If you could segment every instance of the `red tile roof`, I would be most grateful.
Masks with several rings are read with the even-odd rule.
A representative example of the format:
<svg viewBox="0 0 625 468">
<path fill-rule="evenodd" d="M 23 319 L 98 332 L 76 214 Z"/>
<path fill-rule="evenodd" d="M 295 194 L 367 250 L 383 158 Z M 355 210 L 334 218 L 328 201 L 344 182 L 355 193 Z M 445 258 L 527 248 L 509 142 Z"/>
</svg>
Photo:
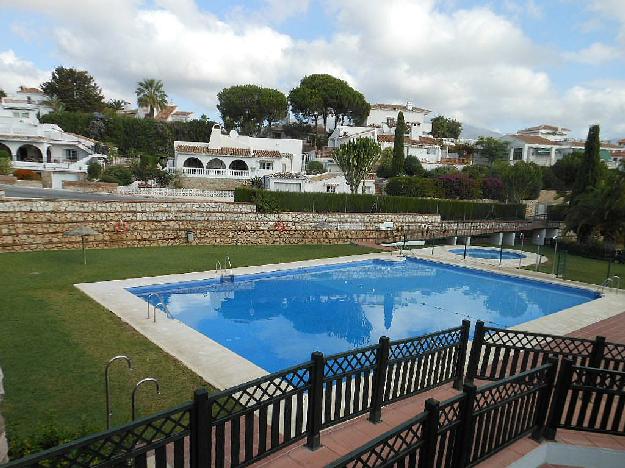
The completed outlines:
<svg viewBox="0 0 625 468">
<path fill-rule="evenodd" d="M 440 145 L 440 141 L 432 137 L 426 136 L 422 136 L 417 139 L 412 139 L 405 135 L 404 142 L 405 144 L 416 145 Z M 389 135 L 383 134 L 385 135 L 377 135 L 378 142 L 394 143 L 395 139 L 394 135 Z"/>
<path fill-rule="evenodd" d="M 19 93 L 38 94 L 43 94 L 43 91 L 39 90 L 41 89 L 36 88 L 21 86 L 20 85 L 18 92 Z"/>
<path fill-rule="evenodd" d="M 385 104 L 380 103 L 376 104 L 372 104 L 371 107 L 372 111 L 377 109 L 382 110 L 409 112 L 414 112 L 429 113 L 432 111 L 414 106 L 412 106 L 410 110 L 406 105 L 394 104 Z"/>
<path fill-rule="evenodd" d="M 559 146 L 560 144 L 556 142 L 550 140 L 539 136 L 529 135 L 518 134 L 510 135 L 510 137 L 524 142 L 528 144 L 536 144 L 554 146 Z"/>
<path fill-rule="evenodd" d="M 521 132 L 525 132 L 541 130 L 558 131 L 570 132 L 571 130 L 563 127 L 559 127 L 552 125 L 547 124 L 544 124 L 533 127 L 530 127 L 526 129 L 519 131 Z"/>
<path fill-rule="evenodd" d="M 168 105 L 164 107 L 163 107 L 155 117 L 155 120 L 163 121 L 167 121 L 171 115 L 175 112 L 177 106 L 173 105 Z"/>
<path fill-rule="evenodd" d="M 173 114 L 173 115 L 186 116 L 193 114 L 193 112 L 187 111 L 175 111 Z"/>
</svg>

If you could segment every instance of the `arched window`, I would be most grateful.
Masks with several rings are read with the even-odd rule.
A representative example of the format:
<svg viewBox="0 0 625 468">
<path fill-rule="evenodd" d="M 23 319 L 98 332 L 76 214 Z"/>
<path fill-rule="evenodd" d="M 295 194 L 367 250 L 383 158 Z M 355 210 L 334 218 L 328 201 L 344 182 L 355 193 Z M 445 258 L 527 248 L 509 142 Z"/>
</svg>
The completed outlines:
<svg viewBox="0 0 625 468">
<path fill-rule="evenodd" d="M 43 155 L 40 149 L 33 145 L 29 144 L 26 144 L 19 147 L 17 151 L 17 160 L 20 161 L 34 162 L 43 163 Z"/>
<path fill-rule="evenodd" d="M 6 145 L 2 143 L 0 143 L 0 152 L 4 152 L 8 153 L 9 157 L 11 157 L 13 156 L 11 151 L 9 147 Z"/>
<path fill-rule="evenodd" d="M 249 169 L 246 163 L 242 160 L 235 160 L 230 163 L 229 168 L 231 170 L 243 171 L 247 171 Z"/>
<path fill-rule="evenodd" d="M 194 157 L 190 157 L 185 160 L 183 164 L 183 167 L 188 168 L 199 168 L 203 169 L 204 168 L 203 164 L 199 159 Z"/>
<path fill-rule="evenodd" d="M 220 159 L 218 158 L 213 158 L 206 164 L 206 168 L 209 169 L 225 169 L 226 167 L 225 163 Z"/>
</svg>

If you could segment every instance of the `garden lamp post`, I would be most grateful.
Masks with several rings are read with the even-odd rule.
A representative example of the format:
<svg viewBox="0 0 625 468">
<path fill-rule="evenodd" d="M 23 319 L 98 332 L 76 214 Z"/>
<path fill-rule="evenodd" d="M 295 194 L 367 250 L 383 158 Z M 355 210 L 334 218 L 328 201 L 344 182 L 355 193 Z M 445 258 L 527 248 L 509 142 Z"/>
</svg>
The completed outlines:
<svg viewBox="0 0 625 468">
<path fill-rule="evenodd" d="M 82 250 L 83 254 L 83 261 L 86 266 L 86 236 L 95 236 L 101 234 L 88 226 L 80 226 L 80 227 L 70 230 L 64 233 L 64 237 L 81 237 Z"/>
</svg>

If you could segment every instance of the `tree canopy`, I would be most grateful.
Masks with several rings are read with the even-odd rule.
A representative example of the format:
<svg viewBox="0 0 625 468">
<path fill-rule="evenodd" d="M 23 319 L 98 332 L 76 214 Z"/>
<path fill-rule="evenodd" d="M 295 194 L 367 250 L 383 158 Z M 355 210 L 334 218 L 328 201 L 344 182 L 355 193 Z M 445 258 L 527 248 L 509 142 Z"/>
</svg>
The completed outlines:
<svg viewBox="0 0 625 468">
<path fill-rule="evenodd" d="M 392 163 L 393 172 L 393 176 L 398 176 L 404 173 L 404 162 L 405 158 L 404 149 L 404 138 L 406 131 L 405 121 L 403 112 L 399 111 L 395 128 Z"/>
<path fill-rule="evenodd" d="M 379 157 L 381 152 L 381 147 L 377 142 L 370 138 L 358 138 L 341 146 L 335 150 L 333 157 L 341 169 L 350 188 L 351 193 L 357 193 L 358 188 Z"/>
<path fill-rule="evenodd" d="M 65 110 L 72 112 L 93 112 L 102 110 L 104 106 L 104 99 L 100 88 L 97 84 L 94 79 L 87 71 L 83 71 L 72 68 L 66 68 L 58 65 L 52 73 L 51 79 L 40 86 L 43 91 L 49 98 L 57 97 L 63 104 Z"/>
<path fill-rule="evenodd" d="M 356 125 L 363 124 L 369 114 L 370 106 L 363 94 L 353 88 L 345 81 L 328 74 L 313 74 L 304 77 L 300 82 L 299 86 L 289 93 L 289 99 L 294 115 L 300 120 L 313 118 L 317 125 L 320 116 L 326 128 L 328 116 L 335 115 L 335 124 L 344 123 L 346 118 Z"/>
<path fill-rule="evenodd" d="M 163 81 L 150 78 L 146 78 L 137 84 L 135 92 L 139 106 L 149 108 L 149 116 L 154 119 L 156 110 L 159 110 L 166 106 L 168 102 L 168 97 L 164 89 Z"/>
<path fill-rule="evenodd" d="M 218 103 L 217 107 L 222 117 L 226 130 L 235 129 L 245 135 L 257 135 L 265 124 L 270 125 L 286 117 L 288 108 L 287 98 L 283 93 L 275 89 L 261 87 L 256 85 L 247 84 L 225 88 L 218 93 Z"/>
<path fill-rule="evenodd" d="M 451 138 L 455 139 L 459 138 L 462 131 L 462 123 L 452 118 L 448 118 L 443 116 L 438 116 L 431 119 L 432 129 L 431 133 L 433 137 L 438 138 Z"/>
<path fill-rule="evenodd" d="M 498 161 L 495 165 L 493 169 L 494 174 L 500 177 L 505 186 L 506 198 L 508 202 L 517 203 L 522 200 L 533 199 L 537 198 L 542 187 L 542 174 L 539 166 L 532 162 L 519 161 L 512 165 L 504 161 Z"/>
<path fill-rule="evenodd" d="M 6 92 L 2 89 L 0 89 L 0 99 L 5 97 L 7 96 Z"/>
<path fill-rule="evenodd" d="M 508 143 L 492 137 L 480 137 L 477 141 L 475 145 L 479 153 L 480 157 L 488 161 L 488 163 L 492 166 L 495 161 L 508 159 Z"/>
</svg>

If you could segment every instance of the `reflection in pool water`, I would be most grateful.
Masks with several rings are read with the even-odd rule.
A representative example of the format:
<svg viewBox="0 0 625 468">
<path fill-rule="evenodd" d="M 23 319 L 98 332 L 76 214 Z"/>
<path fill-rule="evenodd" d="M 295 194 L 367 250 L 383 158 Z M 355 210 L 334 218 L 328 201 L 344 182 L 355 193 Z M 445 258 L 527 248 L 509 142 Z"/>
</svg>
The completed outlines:
<svg viewBox="0 0 625 468">
<path fill-rule="evenodd" d="M 509 260 L 513 259 L 517 260 L 528 257 L 526 255 L 518 252 L 513 252 L 504 250 L 500 252 L 499 249 L 476 248 L 467 248 L 466 253 L 468 257 L 486 259 L 499 259 L 501 254 L 502 260 Z M 464 255 L 464 248 L 459 249 L 452 249 L 448 251 L 457 255 Z"/>
<path fill-rule="evenodd" d="M 458 326 L 463 318 L 479 319 L 505 328 L 594 299 L 597 295 L 590 291 L 412 259 L 403 262 L 365 261 L 255 275 L 236 276 L 234 283 L 223 283 L 213 280 L 131 288 L 131 292 L 145 299 L 150 292 L 158 291 L 172 314 L 179 320 L 268 371 L 275 371 L 308 360 L 311 352 L 316 350 L 331 354 L 374 343 L 383 335 L 396 339 L 419 335 L 446 328 Z"/>
</svg>

